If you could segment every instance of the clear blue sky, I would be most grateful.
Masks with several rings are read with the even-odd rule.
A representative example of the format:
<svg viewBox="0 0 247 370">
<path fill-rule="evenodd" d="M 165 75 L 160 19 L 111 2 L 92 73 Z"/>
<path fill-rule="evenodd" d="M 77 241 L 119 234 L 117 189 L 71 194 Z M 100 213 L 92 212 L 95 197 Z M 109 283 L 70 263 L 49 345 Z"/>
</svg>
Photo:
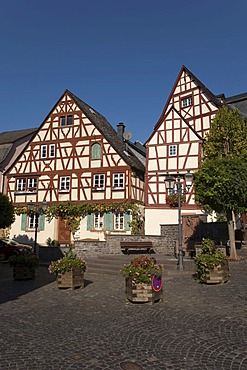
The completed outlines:
<svg viewBox="0 0 247 370">
<path fill-rule="evenodd" d="M 247 22 L 247 0 L 186 0 L 58 0 L 8 0 L 0 3 L 1 60 L 0 76 L 1 90 L 1 113 L 0 132 L 39 126 L 64 91 L 68 89 L 107 118 L 115 129 L 118 122 L 124 122 L 127 130 L 132 132 L 133 136 L 132 140 L 147 141 L 160 115 L 182 65 L 188 68 L 215 94 L 224 93 L 229 96 L 247 92 Z"/>
</svg>

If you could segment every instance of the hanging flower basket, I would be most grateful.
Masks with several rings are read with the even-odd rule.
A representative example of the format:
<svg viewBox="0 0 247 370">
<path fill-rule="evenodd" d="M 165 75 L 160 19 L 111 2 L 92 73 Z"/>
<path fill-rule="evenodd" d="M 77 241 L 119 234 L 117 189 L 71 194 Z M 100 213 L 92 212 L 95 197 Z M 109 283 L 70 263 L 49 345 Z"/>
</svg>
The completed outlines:
<svg viewBox="0 0 247 370">
<path fill-rule="evenodd" d="M 166 202 L 171 208 L 175 208 L 178 207 L 178 194 L 171 194 L 166 197 Z M 181 206 L 186 200 L 186 199 L 185 195 L 181 195 L 180 198 L 181 202 Z"/>
</svg>

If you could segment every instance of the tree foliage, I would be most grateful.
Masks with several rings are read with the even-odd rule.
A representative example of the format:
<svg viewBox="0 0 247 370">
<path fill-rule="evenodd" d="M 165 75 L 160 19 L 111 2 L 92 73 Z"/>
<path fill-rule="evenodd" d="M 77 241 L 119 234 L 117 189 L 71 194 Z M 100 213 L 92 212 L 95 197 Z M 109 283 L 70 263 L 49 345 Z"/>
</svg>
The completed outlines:
<svg viewBox="0 0 247 370">
<path fill-rule="evenodd" d="M 213 210 L 219 213 L 232 211 L 242 213 L 247 212 L 247 169 L 246 160 L 240 160 L 237 158 L 223 158 L 221 159 L 218 158 L 214 159 L 208 159 L 203 162 L 200 170 L 195 175 L 194 181 L 196 192 L 196 200 L 203 205 L 203 208 L 207 210 Z"/>
<path fill-rule="evenodd" d="M 8 197 L 2 193 L 0 193 L 0 228 L 4 228 L 8 227 L 14 222 L 15 218 L 14 212 L 14 208 Z"/>
<path fill-rule="evenodd" d="M 215 158 L 219 158 L 230 157 L 228 158 L 246 156 L 247 152 L 247 121 L 239 113 L 237 109 L 231 110 L 226 106 L 222 107 L 218 113 L 213 120 L 209 133 L 206 135 L 206 139 L 204 147 L 204 156 L 211 159 Z"/>
</svg>

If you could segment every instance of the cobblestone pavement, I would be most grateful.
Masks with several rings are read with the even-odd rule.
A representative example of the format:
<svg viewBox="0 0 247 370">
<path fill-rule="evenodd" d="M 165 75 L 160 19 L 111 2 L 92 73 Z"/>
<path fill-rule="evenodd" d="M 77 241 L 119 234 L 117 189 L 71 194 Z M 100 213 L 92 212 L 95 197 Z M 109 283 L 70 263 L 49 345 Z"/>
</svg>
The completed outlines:
<svg viewBox="0 0 247 370">
<path fill-rule="evenodd" d="M 195 283 L 191 274 L 182 272 L 166 277 L 164 283 L 164 300 L 153 305 L 126 303 L 124 279 L 120 276 L 93 274 L 85 274 L 86 284 L 85 289 L 67 290 L 59 290 L 53 276 L 48 274 L 46 266 L 39 266 L 35 281 L 13 281 L 11 268 L 6 264 L 0 265 L 0 293 L 1 327 L 0 346 L 1 350 L 0 369 L 16 369 L 25 370 L 46 369 L 86 369 L 123 369 L 127 370 L 156 369 L 180 370 L 185 369 L 199 370 L 223 369 L 242 370 L 247 369 L 247 258 L 230 264 L 231 277 L 228 283 L 221 285 L 203 285 Z"/>
</svg>

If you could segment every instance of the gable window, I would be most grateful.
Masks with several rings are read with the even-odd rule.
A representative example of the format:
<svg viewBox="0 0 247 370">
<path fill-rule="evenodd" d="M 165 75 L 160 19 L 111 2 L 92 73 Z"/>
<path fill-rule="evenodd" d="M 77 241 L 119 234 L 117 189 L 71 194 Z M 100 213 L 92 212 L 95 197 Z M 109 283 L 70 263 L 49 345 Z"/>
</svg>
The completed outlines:
<svg viewBox="0 0 247 370">
<path fill-rule="evenodd" d="M 117 230 L 124 230 L 124 213 L 122 212 L 118 212 L 114 214 L 114 229 Z"/>
<path fill-rule="evenodd" d="M 182 107 L 184 108 L 192 105 L 192 96 L 182 99 Z"/>
<path fill-rule="evenodd" d="M 49 147 L 49 156 L 51 157 L 55 157 L 55 144 L 50 144 Z"/>
<path fill-rule="evenodd" d="M 16 181 L 16 192 L 33 192 L 37 191 L 37 178 L 35 177 L 31 177 L 33 178 L 18 178 Z"/>
<path fill-rule="evenodd" d="M 41 145 L 41 158 L 46 158 L 47 156 L 47 145 Z"/>
<path fill-rule="evenodd" d="M 176 156 L 177 154 L 177 145 L 170 145 L 169 148 L 169 156 Z"/>
<path fill-rule="evenodd" d="M 60 176 L 60 180 L 59 189 L 61 191 L 69 191 L 70 189 L 70 177 L 68 176 L 62 176 L 61 178 Z"/>
<path fill-rule="evenodd" d="M 123 188 L 124 186 L 124 174 L 122 173 L 116 173 L 118 174 L 113 174 L 113 187 L 116 188 Z"/>
<path fill-rule="evenodd" d="M 102 230 L 102 229 L 104 225 L 104 218 L 103 214 L 99 212 L 95 212 L 94 214 L 93 225 L 94 229 L 97 230 Z"/>
<path fill-rule="evenodd" d="M 64 126 L 73 125 L 73 116 L 71 115 L 67 115 L 69 116 L 61 116 L 60 119 L 60 126 Z"/>
<path fill-rule="evenodd" d="M 95 188 L 99 188 L 103 189 L 105 185 L 105 175 L 103 174 L 97 174 L 95 175 L 94 176 L 93 187 Z"/>
<path fill-rule="evenodd" d="M 101 145 L 98 143 L 94 143 L 91 147 L 91 159 L 93 160 L 97 159 L 101 159 Z"/>
</svg>

